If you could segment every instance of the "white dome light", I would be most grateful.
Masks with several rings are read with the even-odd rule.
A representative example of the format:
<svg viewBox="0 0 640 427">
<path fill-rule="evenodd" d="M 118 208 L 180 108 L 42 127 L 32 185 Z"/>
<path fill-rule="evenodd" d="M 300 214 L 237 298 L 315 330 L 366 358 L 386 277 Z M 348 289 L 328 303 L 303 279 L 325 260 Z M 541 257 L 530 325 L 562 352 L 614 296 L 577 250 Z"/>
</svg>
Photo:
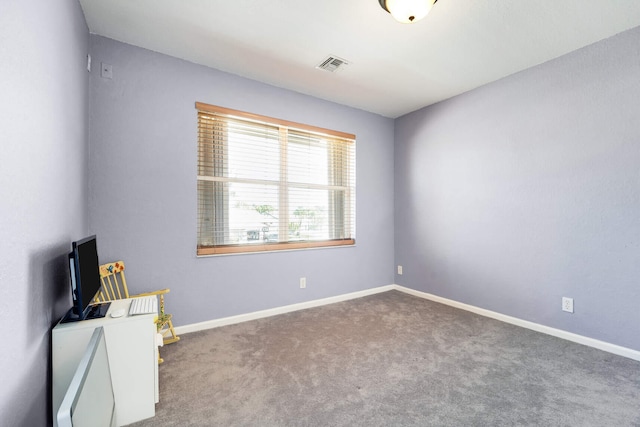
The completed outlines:
<svg viewBox="0 0 640 427">
<path fill-rule="evenodd" d="M 394 17 L 398 22 L 405 23 L 414 23 L 423 18 L 427 15 L 437 0 L 379 0 L 380 5 Z"/>
</svg>

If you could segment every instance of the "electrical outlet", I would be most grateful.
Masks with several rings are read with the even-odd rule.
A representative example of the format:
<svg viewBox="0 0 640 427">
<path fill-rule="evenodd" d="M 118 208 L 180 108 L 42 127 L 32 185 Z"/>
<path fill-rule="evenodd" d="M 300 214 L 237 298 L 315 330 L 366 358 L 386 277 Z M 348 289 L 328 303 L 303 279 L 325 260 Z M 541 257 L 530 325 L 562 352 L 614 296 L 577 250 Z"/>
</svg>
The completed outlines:
<svg viewBox="0 0 640 427">
<path fill-rule="evenodd" d="M 402 275 L 403 273 L 403 269 L 402 265 L 398 265 L 397 268 L 397 273 L 398 275 Z"/>
<path fill-rule="evenodd" d="M 562 310 L 566 312 L 573 313 L 574 311 L 574 303 L 573 298 L 563 297 L 562 298 Z"/>
<path fill-rule="evenodd" d="M 301 277 L 300 280 L 300 288 L 302 289 L 306 288 L 306 277 Z"/>
</svg>

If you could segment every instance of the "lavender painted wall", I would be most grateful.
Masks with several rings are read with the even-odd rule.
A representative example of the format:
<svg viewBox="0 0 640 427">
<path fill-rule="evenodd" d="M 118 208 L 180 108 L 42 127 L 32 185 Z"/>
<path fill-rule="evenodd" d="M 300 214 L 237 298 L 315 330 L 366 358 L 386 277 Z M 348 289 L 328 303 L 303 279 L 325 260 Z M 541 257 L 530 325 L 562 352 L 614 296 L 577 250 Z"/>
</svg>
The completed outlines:
<svg viewBox="0 0 640 427">
<path fill-rule="evenodd" d="M 396 283 L 483 308 L 638 350 L 640 346 L 640 122 L 640 27 L 562 57 L 398 119 L 395 134 L 395 258 L 404 268 L 404 274 L 396 277 Z M 561 296 L 574 297 L 575 314 L 561 312 Z"/>
<path fill-rule="evenodd" d="M 97 36 L 91 36 L 91 52 L 95 63 L 104 62 L 113 65 L 113 79 L 102 78 L 97 67 L 90 76 L 90 137 L 91 155 L 89 229 L 97 234 L 101 261 L 124 260 L 127 266 L 127 280 L 134 292 L 170 287 L 171 293 L 167 299 L 167 310 L 173 314 L 175 325 L 183 325 L 357 291 L 393 283 L 393 120 L 282 89 Z M 196 258 L 196 101 L 357 134 L 357 247 L 259 254 Z M 307 277 L 307 289 L 299 289 L 299 277 Z"/>
<path fill-rule="evenodd" d="M 86 232 L 87 187 L 86 182 L 87 101 L 88 77 L 86 62 L 89 34 L 79 3 L 75 0 L 48 2 L 39 1 L 9 0 L 0 4 L 0 137 L 2 148 L 0 155 L 0 284 L 2 288 L 0 302 L 0 324 L 4 326 L 0 356 L 0 426 L 44 426 L 51 422 L 50 409 L 50 327 L 71 306 L 66 257 L 72 240 L 79 238 Z"/>
</svg>

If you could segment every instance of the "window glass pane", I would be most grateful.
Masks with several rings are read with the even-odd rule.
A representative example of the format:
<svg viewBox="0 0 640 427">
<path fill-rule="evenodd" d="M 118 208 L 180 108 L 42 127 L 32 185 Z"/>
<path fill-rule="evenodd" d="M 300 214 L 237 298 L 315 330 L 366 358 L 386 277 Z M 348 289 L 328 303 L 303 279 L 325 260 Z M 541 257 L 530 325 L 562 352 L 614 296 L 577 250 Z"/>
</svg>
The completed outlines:
<svg viewBox="0 0 640 427">
<path fill-rule="evenodd" d="M 278 197 L 278 187 L 274 185 L 262 185 L 238 183 L 228 183 L 229 211 L 228 217 L 229 237 L 225 244 L 246 244 L 278 241 L 279 218 Z"/>
<path fill-rule="evenodd" d="M 252 124 L 248 125 L 230 121 L 228 131 L 227 164 L 224 176 L 236 178 L 256 179 L 276 181 L 279 179 L 280 147 L 277 128 Z"/>
<path fill-rule="evenodd" d="M 330 238 L 329 231 L 329 220 L 328 216 L 329 204 L 329 190 L 319 190 L 292 188 L 289 192 L 289 241 L 304 240 L 326 240 Z"/>
<path fill-rule="evenodd" d="M 326 141 L 320 139 L 308 134 L 306 135 L 289 131 L 288 140 L 287 156 L 288 178 L 288 182 L 306 183 L 327 185 L 328 181 L 328 150 Z"/>
</svg>

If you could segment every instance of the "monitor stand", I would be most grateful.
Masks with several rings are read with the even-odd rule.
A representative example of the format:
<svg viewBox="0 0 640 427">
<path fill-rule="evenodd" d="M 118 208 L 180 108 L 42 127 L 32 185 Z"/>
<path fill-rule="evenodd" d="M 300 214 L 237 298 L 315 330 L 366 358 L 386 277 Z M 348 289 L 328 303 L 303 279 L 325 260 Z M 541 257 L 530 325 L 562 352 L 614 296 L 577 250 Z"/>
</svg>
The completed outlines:
<svg viewBox="0 0 640 427">
<path fill-rule="evenodd" d="M 75 313 L 73 308 L 70 309 L 63 318 L 60 323 L 64 323 L 71 322 L 94 319 L 101 318 L 105 317 L 108 310 L 112 302 L 105 302 L 103 303 L 95 304 L 88 306 L 83 315 L 79 315 Z"/>
</svg>

